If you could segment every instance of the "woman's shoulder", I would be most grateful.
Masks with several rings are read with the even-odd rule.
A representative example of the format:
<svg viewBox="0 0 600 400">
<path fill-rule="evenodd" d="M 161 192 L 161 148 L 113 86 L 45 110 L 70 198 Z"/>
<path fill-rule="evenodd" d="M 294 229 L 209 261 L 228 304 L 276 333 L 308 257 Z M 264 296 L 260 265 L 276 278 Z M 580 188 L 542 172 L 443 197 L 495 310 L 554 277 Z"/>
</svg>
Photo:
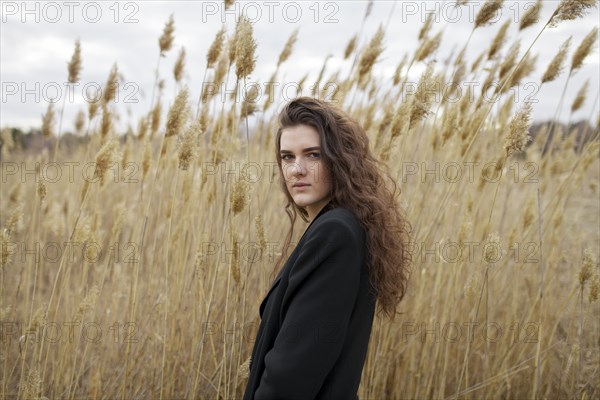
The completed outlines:
<svg viewBox="0 0 600 400">
<path fill-rule="evenodd" d="M 323 214 L 319 219 L 326 220 L 324 219 L 335 220 L 340 220 L 348 222 L 358 223 L 358 219 L 352 211 L 345 207 L 341 206 L 335 206 L 330 209 Z"/>
<path fill-rule="evenodd" d="M 338 206 L 327 211 L 314 221 L 311 228 L 318 229 L 341 230 L 347 233 L 350 231 L 357 234 L 364 234 L 364 231 L 358 219 L 352 211 L 344 207 Z"/>
</svg>

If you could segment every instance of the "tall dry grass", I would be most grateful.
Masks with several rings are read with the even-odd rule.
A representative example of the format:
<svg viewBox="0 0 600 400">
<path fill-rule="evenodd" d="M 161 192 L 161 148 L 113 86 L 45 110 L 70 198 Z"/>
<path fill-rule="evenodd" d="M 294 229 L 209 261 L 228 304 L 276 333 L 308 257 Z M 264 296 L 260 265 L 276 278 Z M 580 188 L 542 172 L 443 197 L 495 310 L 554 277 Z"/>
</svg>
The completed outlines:
<svg viewBox="0 0 600 400">
<path fill-rule="evenodd" d="M 177 43 L 176 23 L 171 16 L 163 28 L 148 114 L 136 122 L 135 134 L 119 136 L 113 121 L 120 111 L 113 101 L 117 64 L 109 73 L 103 98 L 78 115 L 76 125 L 86 141 L 75 148 L 59 146 L 54 109 L 51 103 L 39 126 L 51 150 L 30 155 L 2 131 L 2 161 L 26 163 L 37 179 L 21 182 L 20 174 L 3 175 L 0 319 L 2 323 L 1 398 L 240 398 L 245 385 L 249 358 L 259 321 L 258 306 L 270 284 L 268 278 L 287 228 L 272 155 L 275 118 L 261 111 L 281 101 L 281 96 L 221 102 L 221 94 L 202 92 L 196 105 L 181 81 L 186 66 L 183 48 L 174 69 L 160 65 L 161 56 Z M 529 130 L 535 104 L 516 104 L 507 91 L 530 79 L 544 84 L 559 79 L 570 48 L 568 37 L 542 77 L 531 76 L 536 58 L 528 56 L 546 27 L 581 17 L 596 1 L 561 1 L 546 25 L 535 24 L 539 10 L 533 9 L 518 29 L 539 29 L 535 42 L 506 45 L 509 22 L 502 24 L 477 60 L 464 59 L 473 32 L 488 24 L 502 1 L 490 0 L 483 6 L 461 51 L 445 61 L 433 61 L 440 45 L 451 45 L 431 18 L 421 30 L 416 54 L 404 54 L 391 83 L 380 80 L 373 68 L 385 51 L 385 27 L 368 39 L 362 31 L 373 5 L 369 3 L 360 30 L 336 56 L 353 64 L 344 78 L 325 63 L 309 73 L 322 85 L 312 94 L 338 101 L 362 123 L 370 137 L 373 151 L 388 163 L 402 189 L 401 199 L 414 227 L 414 265 L 408 294 L 394 323 L 376 317 L 359 393 L 360 399 L 416 398 L 597 398 L 600 355 L 599 286 L 599 150 L 597 117 L 588 116 L 596 125 L 578 142 L 570 132 L 549 143 L 552 152 L 544 152 L 554 124 L 531 136 Z M 255 43 L 250 23 L 241 18 L 235 32 L 217 31 L 208 54 L 203 80 L 237 88 L 255 68 Z M 45 180 L 44 167 L 49 162 L 96 162 L 84 180 L 79 166 L 73 179 Z M 456 102 L 449 98 L 457 93 L 436 91 L 440 84 L 478 80 L 503 101 L 487 102 L 479 89 L 464 93 Z M 298 32 L 290 33 L 269 81 L 274 81 L 293 57 Z M 577 91 L 567 83 L 592 48 L 591 35 L 574 56 L 564 91 Z M 82 61 L 78 41 L 68 72 L 69 83 L 78 81 Z M 165 96 L 160 77 L 172 71 L 179 90 L 173 99 Z M 415 94 L 405 92 L 411 67 L 423 66 Z M 587 84 L 571 107 L 574 118 L 586 97 Z M 438 175 L 421 174 L 434 169 L 438 162 Z M 462 177 L 455 180 L 456 167 L 461 167 Z M 335 83 L 334 97 L 326 84 Z M 307 74 L 300 81 L 307 91 Z"/>
</svg>

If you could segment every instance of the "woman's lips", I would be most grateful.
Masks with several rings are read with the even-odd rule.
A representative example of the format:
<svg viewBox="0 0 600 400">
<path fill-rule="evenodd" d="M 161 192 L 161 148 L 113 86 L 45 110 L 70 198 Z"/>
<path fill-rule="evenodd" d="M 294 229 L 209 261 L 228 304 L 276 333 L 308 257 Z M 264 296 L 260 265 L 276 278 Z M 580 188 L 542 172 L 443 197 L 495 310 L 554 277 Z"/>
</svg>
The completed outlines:
<svg viewBox="0 0 600 400">
<path fill-rule="evenodd" d="M 310 185 L 306 184 L 300 184 L 298 185 L 294 185 L 293 188 L 297 190 L 302 190 L 306 189 L 310 187 Z"/>
</svg>

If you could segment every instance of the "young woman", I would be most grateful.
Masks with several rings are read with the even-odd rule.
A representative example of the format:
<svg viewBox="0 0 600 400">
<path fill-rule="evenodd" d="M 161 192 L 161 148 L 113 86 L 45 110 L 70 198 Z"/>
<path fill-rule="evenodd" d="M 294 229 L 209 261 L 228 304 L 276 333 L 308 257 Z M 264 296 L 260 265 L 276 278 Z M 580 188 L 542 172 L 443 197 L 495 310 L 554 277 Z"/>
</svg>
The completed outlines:
<svg viewBox="0 0 600 400">
<path fill-rule="evenodd" d="M 249 378 L 244 395 L 244 400 L 321 399 L 356 399 L 367 351 L 376 306 L 393 320 L 397 305 L 405 294 L 411 258 L 406 246 L 410 239 L 411 227 L 396 199 L 396 186 L 391 176 L 371 154 L 367 135 L 358 123 L 338 108 L 313 98 L 300 97 L 287 104 L 279 115 L 279 127 L 276 139 L 276 158 L 279 166 L 281 188 L 287 199 L 286 211 L 292 223 L 275 269 L 280 266 L 290 242 L 297 213 L 310 224 L 278 275 L 259 308 L 261 320 L 251 357 Z M 384 176 L 394 184 L 394 191 L 388 189 Z"/>
</svg>

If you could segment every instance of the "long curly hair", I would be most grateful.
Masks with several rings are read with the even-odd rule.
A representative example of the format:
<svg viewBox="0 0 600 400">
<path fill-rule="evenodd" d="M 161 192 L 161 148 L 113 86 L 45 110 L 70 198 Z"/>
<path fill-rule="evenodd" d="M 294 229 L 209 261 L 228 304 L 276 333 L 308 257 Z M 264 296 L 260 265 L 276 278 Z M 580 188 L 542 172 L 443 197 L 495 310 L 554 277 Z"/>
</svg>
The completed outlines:
<svg viewBox="0 0 600 400">
<path fill-rule="evenodd" d="M 387 317 L 394 321 L 397 306 L 406 293 L 412 259 L 408 246 L 411 240 L 412 227 L 398 201 L 401 192 L 385 163 L 376 159 L 370 151 L 368 136 L 359 123 L 336 106 L 311 97 L 298 97 L 285 105 L 279 115 L 275 152 L 279 170 L 281 188 L 287 199 L 285 210 L 290 220 L 291 225 L 284 242 L 282 253 L 275 265 L 274 272 L 278 270 L 283 260 L 287 258 L 287 252 L 293 233 L 294 226 L 298 213 L 304 221 L 308 223 L 308 214 L 306 210 L 296 205 L 287 189 L 282 170 L 282 162 L 280 152 L 280 140 L 283 129 L 303 124 L 313 127 L 319 132 L 322 158 L 331 175 L 332 181 L 332 203 L 351 210 L 365 230 L 370 284 L 376 296 L 378 305 L 378 315 L 384 312 Z M 386 177 L 388 182 L 392 184 L 393 190 L 386 184 Z"/>
</svg>

